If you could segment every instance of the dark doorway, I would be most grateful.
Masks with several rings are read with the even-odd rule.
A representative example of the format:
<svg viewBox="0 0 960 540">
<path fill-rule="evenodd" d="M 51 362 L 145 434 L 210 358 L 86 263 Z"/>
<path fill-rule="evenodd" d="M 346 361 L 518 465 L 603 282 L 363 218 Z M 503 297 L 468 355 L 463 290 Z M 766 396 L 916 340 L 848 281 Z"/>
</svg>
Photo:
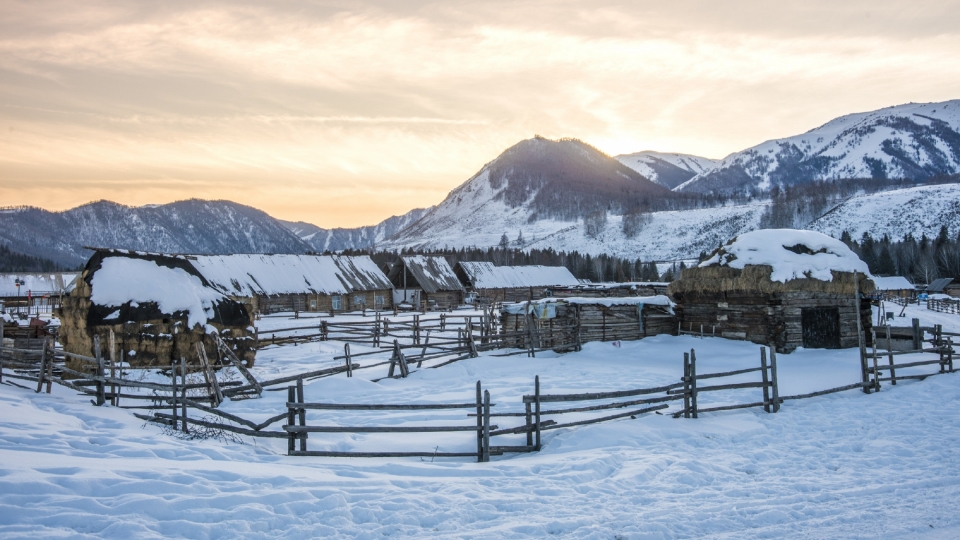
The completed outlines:
<svg viewBox="0 0 960 540">
<path fill-rule="evenodd" d="M 802 313 L 802 327 L 803 347 L 808 348 L 822 348 L 833 349 L 840 348 L 840 321 L 838 308 L 803 308 Z"/>
</svg>

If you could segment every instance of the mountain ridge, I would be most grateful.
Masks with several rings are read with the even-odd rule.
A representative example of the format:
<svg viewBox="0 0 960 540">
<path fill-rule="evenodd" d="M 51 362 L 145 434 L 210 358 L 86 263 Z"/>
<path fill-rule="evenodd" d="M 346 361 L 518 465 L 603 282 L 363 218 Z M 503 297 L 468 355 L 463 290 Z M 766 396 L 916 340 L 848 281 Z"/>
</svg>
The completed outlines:
<svg viewBox="0 0 960 540">
<path fill-rule="evenodd" d="M 852 178 L 908 178 L 916 180 L 960 173 L 960 99 L 935 103 L 909 103 L 866 112 L 844 115 L 801 134 L 767 141 L 724 158 L 712 169 L 701 173 L 673 189 L 678 192 L 725 193 L 759 192 L 815 180 L 840 180 Z"/>
</svg>

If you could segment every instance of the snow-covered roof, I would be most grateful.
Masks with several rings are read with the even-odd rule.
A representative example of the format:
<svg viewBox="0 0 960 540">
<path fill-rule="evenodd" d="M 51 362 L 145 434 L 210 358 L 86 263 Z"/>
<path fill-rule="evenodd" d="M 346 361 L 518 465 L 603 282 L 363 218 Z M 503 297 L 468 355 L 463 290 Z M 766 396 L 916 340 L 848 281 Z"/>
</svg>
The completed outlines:
<svg viewBox="0 0 960 540">
<path fill-rule="evenodd" d="M 235 254 L 231 255 L 206 255 L 191 257 L 189 262 L 211 285 L 224 294 L 239 296 L 292 294 L 304 293 L 321 294 L 347 294 L 352 292 L 391 289 L 391 285 L 384 274 L 368 256 Z"/>
<path fill-rule="evenodd" d="M 441 291 L 463 291 L 463 287 L 453 270 L 445 258 L 419 255 L 401 256 L 391 269 L 390 274 L 391 279 L 400 274 L 405 266 L 422 290 L 428 293 L 435 293 Z M 407 287 L 412 287 L 416 284 L 410 283 Z"/>
<path fill-rule="evenodd" d="M 947 286 L 954 282 L 954 278 L 939 278 L 930 283 L 926 288 L 926 292 L 931 293 L 939 293 L 944 291 Z"/>
<path fill-rule="evenodd" d="M 66 273 L 51 272 L 47 273 L 6 273 L 0 274 L 0 297 L 16 297 L 18 293 L 16 285 L 17 279 L 25 283 L 19 287 L 19 296 L 26 297 L 29 290 L 33 295 L 44 294 L 52 294 L 69 293 L 75 286 L 75 281 L 78 275 L 77 273 Z"/>
<path fill-rule="evenodd" d="M 570 286 L 577 285 L 578 281 L 566 267 L 558 266 L 541 266 L 537 265 L 523 266 L 496 266 L 491 262 L 462 262 L 457 263 L 474 289 L 497 289 L 554 286 Z"/>
<path fill-rule="evenodd" d="M 583 280 L 578 280 L 577 284 L 570 286 L 570 288 L 582 290 L 605 290 L 628 289 L 634 290 L 639 288 L 660 287 L 666 288 L 670 282 L 604 282 L 596 283 Z"/>
<path fill-rule="evenodd" d="M 770 280 L 780 282 L 803 278 L 811 278 L 823 281 L 833 281 L 832 271 L 847 272 L 858 272 L 869 276 L 869 270 L 866 264 L 842 242 L 824 234 L 812 231 L 788 229 L 764 229 L 741 234 L 714 253 L 712 257 L 701 263 L 699 267 L 720 266 L 742 269 L 748 265 L 770 265 L 773 269 Z"/>
<path fill-rule="evenodd" d="M 905 290 L 915 290 L 915 286 L 908 281 L 905 277 L 899 276 L 893 276 L 889 277 L 873 277 L 872 279 L 878 291 Z"/>
<path fill-rule="evenodd" d="M 228 301 L 222 294 L 202 282 L 200 278 L 183 269 L 160 265 L 153 260 L 123 257 L 106 257 L 101 262 L 100 267 L 91 277 L 91 302 L 98 306 L 118 308 L 115 314 L 108 314 L 103 319 L 120 319 L 120 307 L 129 304 L 136 308 L 139 304 L 154 303 L 163 314 L 185 313 L 191 327 L 197 324 L 204 325 L 216 316 L 215 308 L 218 303 Z"/>
<path fill-rule="evenodd" d="M 671 314 L 675 303 L 664 295 L 655 295 L 657 296 L 637 297 L 622 297 L 600 298 L 579 297 L 563 298 L 547 298 L 526 302 L 519 302 L 511 304 L 504 304 L 502 310 L 507 313 L 514 314 L 521 314 L 526 312 L 528 305 L 533 306 L 538 306 L 551 303 L 560 303 L 584 305 L 600 305 L 608 307 L 619 305 L 652 305 L 665 307 Z"/>
</svg>

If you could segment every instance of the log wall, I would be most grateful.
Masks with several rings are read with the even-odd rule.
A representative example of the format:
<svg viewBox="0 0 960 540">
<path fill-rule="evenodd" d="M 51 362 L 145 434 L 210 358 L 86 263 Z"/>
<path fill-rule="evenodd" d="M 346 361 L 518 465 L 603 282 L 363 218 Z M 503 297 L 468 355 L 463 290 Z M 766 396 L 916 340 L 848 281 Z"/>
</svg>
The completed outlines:
<svg viewBox="0 0 960 540">
<path fill-rule="evenodd" d="M 560 347 L 566 345 L 596 341 L 636 340 L 659 334 L 675 334 L 677 327 L 677 317 L 656 306 L 644 305 L 640 311 L 636 305 L 623 305 L 605 306 L 598 304 L 576 304 L 556 303 L 556 317 L 552 319 L 534 319 L 538 337 L 542 343 L 541 347 Z M 506 335 L 526 331 L 524 315 L 501 312 L 501 333 Z M 522 348 L 525 342 L 523 337 L 514 337 L 509 346 Z"/>
<path fill-rule="evenodd" d="M 694 293 L 690 292 L 676 293 L 673 298 L 678 304 L 676 310 L 682 329 L 699 332 L 702 324 L 704 333 L 726 338 L 750 341 L 758 344 L 774 346 L 778 352 L 788 353 L 803 345 L 802 322 L 801 316 L 803 308 L 837 308 L 840 316 L 840 348 L 857 347 L 859 342 L 857 330 L 857 308 L 851 295 L 798 291 L 765 294 L 742 291 L 720 292 Z M 861 299 L 860 310 L 861 323 L 868 337 L 872 319 L 869 299 Z"/>
</svg>

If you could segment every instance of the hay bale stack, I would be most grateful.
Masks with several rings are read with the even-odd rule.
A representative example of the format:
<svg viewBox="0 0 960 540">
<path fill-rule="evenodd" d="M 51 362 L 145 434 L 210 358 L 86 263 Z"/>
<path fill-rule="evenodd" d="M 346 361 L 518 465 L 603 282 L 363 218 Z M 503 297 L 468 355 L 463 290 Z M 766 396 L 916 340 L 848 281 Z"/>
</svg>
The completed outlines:
<svg viewBox="0 0 960 540">
<path fill-rule="evenodd" d="M 136 367 L 167 367 L 184 357 L 191 365 L 198 362 L 198 343 L 204 348 L 208 359 L 216 364 L 220 356 L 214 333 L 218 334 L 239 359 L 249 368 L 254 365 L 256 337 L 248 307 L 225 298 L 219 300 L 213 317 L 202 317 L 205 324 L 191 323 L 189 313 L 178 311 L 169 314 L 161 311 L 158 302 L 127 301 L 119 305 L 102 306 L 94 302 L 92 281 L 105 256 L 122 258 L 125 254 L 115 252 L 105 253 L 97 252 L 78 279 L 76 288 L 63 301 L 62 306 L 56 313 L 61 322 L 58 339 L 65 351 L 89 357 L 95 357 L 94 337 L 99 335 L 102 358 L 110 359 L 110 333 L 114 335 L 117 361 Z M 178 263 L 174 257 L 140 254 L 128 254 L 131 258 L 154 262 L 163 268 L 172 268 L 164 265 Z M 72 359 L 67 366 L 78 371 L 90 371 L 93 366 Z M 146 287 L 163 285 L 147 283 Z"/>
</svg>

